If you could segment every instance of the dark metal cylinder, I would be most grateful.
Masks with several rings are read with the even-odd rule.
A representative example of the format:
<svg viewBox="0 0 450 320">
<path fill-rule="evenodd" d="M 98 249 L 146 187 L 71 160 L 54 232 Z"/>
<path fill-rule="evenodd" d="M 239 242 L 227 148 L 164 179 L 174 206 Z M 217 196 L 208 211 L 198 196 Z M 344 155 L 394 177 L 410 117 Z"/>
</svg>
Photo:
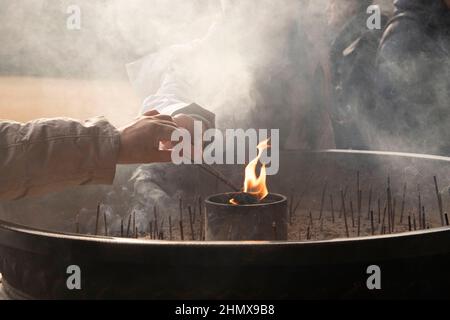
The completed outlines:
<svg viewBox="0 0 450 320">
<path fill-rule="evenodd" d="M 206 208 L 206 241 L 242 241 L 249 240 L 260 241 L 287 240 L 288 236 L 287 225 L 288 221 L 287 200 L 285 196 L 277 194 L 269 194 L 265 199 L 264 203 L 251 204 L 245 205 L 233 205 L 227 202 L 233 195 L 228 193 L 211 196 L 205 200 Z"/>
</svg>

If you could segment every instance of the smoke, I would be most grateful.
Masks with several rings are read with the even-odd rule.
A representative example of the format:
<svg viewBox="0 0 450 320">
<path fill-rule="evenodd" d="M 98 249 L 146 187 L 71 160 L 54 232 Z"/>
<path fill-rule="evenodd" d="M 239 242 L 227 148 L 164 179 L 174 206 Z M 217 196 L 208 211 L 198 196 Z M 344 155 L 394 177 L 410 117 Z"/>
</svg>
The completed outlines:
<svg viewBox="0 0 450 320">
<path fill-rule="evenodd" d="M 158 0 L 105 1 L 69 0 L 54 1 L 44 0 L 18 2 L 11 0 L 6 0 L 1 3 L 0 18 L 0 35 L 2 42 L 0 50 L 0 72 L 4 75 L 29 75 L 41 77 L 80 78 L 98 79 L 111 78 L 127 81 L 125 65 L 148 54 L 160 51 L 174 45 L 187 45 L 193 48 L 179 59 L 180 68 L 194 88 L 191 96 L 200 104 L 229 118 L 237 111 L 250 110 L 256 103 L 251 95 L 255 88 L 255 73 L 263 68 L 269 68 L 268 64 L 277 60 L 277 64 L 262 72 L 268 78 L 272 70 L 289 63 L 281 47 L 292 23 L 305 23 L 311 11 L 319 12 L 325 1 L 314 1 L 312 6 L 307 1 L 293 0 L 272 1 L 264 0 L 257 3 L 252 1 Z M 67 29 L 68 6 L 79 6 L 81 14 L 81 30 Z"/>
<path fill-rule="evenodd" d="M 0 70 L 4 74 L 93 78 L 117 77 L 125 79 L 126 75 L 124 65 L 131 60 L 149 52 L 155 51 L 164 46 L 186 40 L 190 36 L 196 36 L 211 22 L 203 21 L 204 9 L 194 1 L 186 1 L 174 0 L 169 2 L 158 0 L 147 1 L 135 0 L 125 2 L 116 0 L 109 1 L 67 0 L 54 1 L 44 0 L 18 2 L 10 0 L 2 1 L 0 13 L 0 36 L 2 40 Z M 67 22 L 70 16 L 69 6 L 76 6 L 80 8 L 80 29 L 74 30 L 67 28 Z"/>
<path fill-rule="evenodd" d="M 320 86 L 310 82 L 319 65 L 327 59 L 327 44 L 332 36 L 327 26 L 327 0 L 256 0 L 252 1 L 202 0 L 95 0 L 26 0 L 19 2 L 12 0 L 3 0 L 0 6 L 0 35 L 2 42 L 0 49 L 0 74 L 7 75 L 105 80 L 112 79 L 129 82 L 125 65 L 156 52 L 163 63 L 147 75 L 157 84 L 173 56 L 177 73 L 192 86 L 189 95 L 193 101 L 216 113 L 219 127 L 281 128 L 281 139 L 290 142 L 292 148 L 304 148 L 300 141 L 304 138 L 309 139 L 310 131 L 323 129 L 316 120 L 321 114 L 306 117 L 320 102 L 314 101 L 310 93 L 318 91 Z M 168 206 L 175 205 L 171 210 L 177 212 L 176 202 L 182 188 L 170 179 L 158 176 L 170 169 L 155 165 L 137 171 L 126 190 L 120 190 L 108 196 L 104 207 L 113 228 L 118 231 L 120 219 L 126 218 L 121 210 L 120 217 L 114 201 L 118 193 L 133 194 L 133 203 L 127 203 L 129 209 L 135 211 L 142 230 L 149 221 L 142 218 L 156 204 Z M 81 30 L 67 30 L 68 5 L 79 5 L 81 12 Z M 136 84 L 139 101 L 159 88 L 144 82 Z M 113 86 L 106 90 L 99 90 L 95 100 L 100 101 L 115 91 Z M 189 173 L 182 169 L 175 169 L 167 176 L 187 178 Z M 123 118 L 124 110 L 114 109 L 112 118 Z M 132 113 L 137 113 L 141 106 L 132 104 L 126 108 L 136 108 Z M 90 231 L 94 222 L 90 211 Z M 299 123 L 305 124 L 305 130 L 298 129 Z"/>
</svg>

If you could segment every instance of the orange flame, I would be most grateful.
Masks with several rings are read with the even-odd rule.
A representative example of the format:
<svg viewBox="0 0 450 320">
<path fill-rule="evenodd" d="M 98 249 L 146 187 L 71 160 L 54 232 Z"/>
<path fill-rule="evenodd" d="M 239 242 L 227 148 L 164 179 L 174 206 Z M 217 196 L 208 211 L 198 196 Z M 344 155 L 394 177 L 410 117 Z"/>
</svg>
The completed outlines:
<svg viewBox="0 0 450 320">
<path fill-rule="evenodd" d="M 251 194 L 259 200 L 264 199 L 268 194 L 268 190 L 266 184 L 266 169 L 265 164 L 262 164 L 259 177 L 256 174 L 256 167 L 262 155 L 263 151 L 269 147 L 268 140 L 266 140 L 257 145 L 258 153 L 256 158 L 249 163 L 246 167 L 245 171 L 244 192 Z"/>
<path fill-rule="evenodd" d="M 248 164 L 245 169 L 245 178 L 243 191 L 252 195 L 258 199 L 259 201 L 264 199 L 269 193 L 266 184 L 266 169 L 265 164 L 262 164 L 259 176 L 257 176 L 256 172 L 256 168 L 259 161 L 262 155 L 263 151 L 269 147 L 269 138 L 268 140 L 263 141 L 257 146 L 258 152 L 257 157 Z M 230 203 L 234 205 L 238 205 L 237 201 L 231 198 Z"/>
</svg>

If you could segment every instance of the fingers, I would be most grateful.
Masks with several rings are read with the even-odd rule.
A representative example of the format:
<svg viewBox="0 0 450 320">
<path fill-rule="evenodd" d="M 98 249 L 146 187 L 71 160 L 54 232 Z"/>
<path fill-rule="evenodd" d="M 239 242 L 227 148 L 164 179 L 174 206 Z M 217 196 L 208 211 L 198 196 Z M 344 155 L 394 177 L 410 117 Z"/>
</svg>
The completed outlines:
<svg viewBox="0 0 450 320">
<path fill-rule="evenodd" d="M 156 110 L 152 110 L 148 111 L 141 115 L 144 116 L 154 116 L 159 115 L 159 112 Z"/>
<path fill-rule="evenodd" d="M 156 119 L 153 117 L 147 117 L 140 120 L 146 125 L 152 126 L 157 125 L 164 125 L 171 126 L 177 128 L 178 128 L 177 124 L 174 122 L 167 120 L 162 120 Z"/>
<path fill-rule="evenodd" d="M 162 123 L 158 123 L 159 126 L 158 127 L 155 139 L 159 141 L 157 142 L 164 141 L 171 141 L 172 134 L 176 129 L 177 131 L 177 127 L 174 127 L 174 126 Z"/>
<path fill-rule="evenodd" d="M 155 110 L 151 110 L 146 112 L 140 117 L 150 117 L 154 119 L 164 120 L 174 122 L 174 120 L 171 116 L 167 115 L 161 114 L 157 111 Z"/>
<path fill-rule="evenodd" d="M 173 118 L 167 115 L 156 115 L 158 116 L 154 116 L 148 117 L 148 116 L 141 118 L 144 120 L 159 123 L 176 127 L 178 127 L 178 125 L 173 120 Z"/>
<path fill-rule="evenodd" d="M 172 117 L 168 115 L 160 115 L 162 114 L 154 116 L 152 117 L 155 119 L 166 121 L 169 121 L 175 123 L 176 123 Z"/>
<path fill-rule="evenodd" d="M 162 150 L 172 150 L 174 146 L 174 144 L 170 141 L 163 140 L 159 142 L 161 143 L 160 144 L 159 149 Z"/>
</svg>

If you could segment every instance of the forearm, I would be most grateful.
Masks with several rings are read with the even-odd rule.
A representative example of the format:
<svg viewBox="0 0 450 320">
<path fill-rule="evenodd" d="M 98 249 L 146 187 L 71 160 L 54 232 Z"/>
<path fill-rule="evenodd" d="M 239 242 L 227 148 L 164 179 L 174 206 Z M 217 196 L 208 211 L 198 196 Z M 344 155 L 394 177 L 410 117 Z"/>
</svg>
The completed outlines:
<svg viewBox="0 0 450 320">
<path fill-rule="evenodd" d="M 120 143 L 119 132 L 103 118 L 97 118 L 83 123 L 70 119 L 60 119 L 39 120 L 24 124 L 12 122 L 0 122 L 0 199 L 13 199 L 55 191 L 63 187 L 76 185 L 93 184 L 111 184 L 114 178 Z"/>
</svg>

